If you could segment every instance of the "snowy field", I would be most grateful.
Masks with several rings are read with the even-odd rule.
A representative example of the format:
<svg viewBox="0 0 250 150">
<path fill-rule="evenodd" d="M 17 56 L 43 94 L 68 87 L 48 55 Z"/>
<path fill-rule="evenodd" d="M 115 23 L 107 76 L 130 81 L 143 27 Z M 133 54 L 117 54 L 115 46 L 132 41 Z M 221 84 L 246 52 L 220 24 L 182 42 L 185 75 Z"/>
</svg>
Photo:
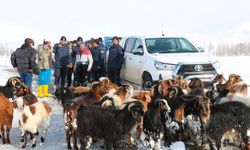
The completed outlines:
<svg viewBox="0 0 250 150">
<path fill-rule="evenodd" d="M 39 149 L 48 150 L 62 150 L 66 149 L 66 145 L 64 133 L 63 110 L 60 104 L 50 98 L 45 98 L 41 101 L 47 101 L 53 109 L 53 113 L 51 121 L 51 126 L 48 131 L 47 136 L 47 140 L 44 145 L 39 145 L 40 143 L 39 138 L 37 138 L 38 143 L 36 149 L 41 150 Z M 246 83 L 250 85 L 250 73 L 248 65 L 250 64 L 250 56 L 238 56 L 236 57 L 221 57 L 217 59 L 221 62 L 222 71 L 226 78 L 227 78 L 229 74 L 234 73 L 241 75 L 243 79 Z M 15 111 L 13 125 L 10 136 L 11 141 L 11 145 L 2 145 L 0 141 L 0 150 L 13 150 L 20 149 L 21 145 L 20 138 L 20 131 L 18 127 L 18 119 Z M 0 57 L 0 85 L 4 85 L 9 77 L 17 75 L 16 71 L 12 68 L 10 64 L 9 57 Z M 178 142 L 170 148 L 171 150 L 183 150 L 182 142 Z M 33 86 L 34 91 L 36 94 L 36 87 L 37 83 L 34 79 Z M 27 150 L 31 149 L 31 142 L 28 142 L 27 146 Z M 93 146 L 93 149 L 100 149 L 100 146 Z M 168 150 L 169 148 L 162 148 Z M 146 149 L 141 147 L 140 149 Z"/>
</svg>

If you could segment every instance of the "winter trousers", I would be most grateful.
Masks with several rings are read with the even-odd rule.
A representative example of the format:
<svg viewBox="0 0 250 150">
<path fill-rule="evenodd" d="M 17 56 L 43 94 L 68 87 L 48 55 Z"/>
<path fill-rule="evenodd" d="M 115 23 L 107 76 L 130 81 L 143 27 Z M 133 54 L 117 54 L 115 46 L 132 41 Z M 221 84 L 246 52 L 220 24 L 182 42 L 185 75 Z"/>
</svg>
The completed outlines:
<svg viewBox="0 0 250 150">
<path fill-rule="evenodd" d="M 19 72 L 20 77 L 23 83 L 31 89 L 32 89 L 32 86 L 33 74 L 29 72 Z"/>
<path fill-rule="evenodd" d="M 39 85 L 49 85 L 51 81 L 51 69 L 41 69 L 39 73 L 38 84 Z"/>
<path fill-rule="evenodd" d="M 55 68 L 54 72 L 55 80 L 54 85 L 55 83 L 56 88 L 61 87 L 59 86 L 64 87 L 65 83 L 65 80 L 67 72 L 67 67 L 63 67 L 61 68 Z"/>
<path fill-rule="evenodd" d="M 108 78 L 114 83 L 118 85 L 118 86 L 121 85 L 120 81 L 121 83 L 120 78 L 120 70 L 115 68 L 110 68 L 109 67 L 108 71 L 107 75 L 108 73 Z"/>
<path fill-rule="evenodd" d="M 87 71 L 88 65 L 86 65 L 80 64 L 76 66 L 76 68 L 74 80 L 74 86 L 86 86 L 87 83 L 88 73 Z"/>
<path fill-rule="evenodd" d="M 72 82 L 72 78 L 73 70 L 72 68 L 67 68 L 67 86 L 70 87 Z"/>
</svg>

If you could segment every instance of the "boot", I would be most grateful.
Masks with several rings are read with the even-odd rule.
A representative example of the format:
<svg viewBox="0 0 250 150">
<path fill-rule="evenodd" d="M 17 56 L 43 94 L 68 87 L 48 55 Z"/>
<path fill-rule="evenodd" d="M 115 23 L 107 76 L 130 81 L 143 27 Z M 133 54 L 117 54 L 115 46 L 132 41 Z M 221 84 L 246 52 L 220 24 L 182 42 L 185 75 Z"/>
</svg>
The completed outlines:
<svg viewBox="0 0 250 150">
<path fill-rule="evenodd" d="M 38 96 L 39 98 L 43 98 L 44 97 L 43 90 L 43 86 L 38 86 Z"/>
<path fill-rule="evenodd" d="M 43 93 L 45 97 L 51 97 L 52 96 L 49 92 L 49 85 L 43 85 Z"/>
</svg>

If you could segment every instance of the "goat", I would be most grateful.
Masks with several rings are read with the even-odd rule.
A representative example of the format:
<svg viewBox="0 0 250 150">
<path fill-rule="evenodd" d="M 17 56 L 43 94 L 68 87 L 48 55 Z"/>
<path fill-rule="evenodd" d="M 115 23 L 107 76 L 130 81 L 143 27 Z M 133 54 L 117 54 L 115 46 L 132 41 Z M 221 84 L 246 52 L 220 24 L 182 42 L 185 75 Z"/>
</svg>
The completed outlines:
<svg viewBox="0 0 250 150">
<path fill-rule="evenodd" d="M 3 93 L 4 94 L 6 98 L 11 99 L 9 98 L 14 99 L 14 95 L 17 89 L 18 89 L 23 86 L 25 85 L 22 83 L 20 78 L 16 76 L 13 77 L 9 78 L 5 86 L 0 86 L 0 93 Z"/>
<path fill-rule="evenodd" d="M 17 89 L 24 85 L 22 83 L 20 78 L 15 76 L 10 78 L 9 78 L 5 86 L 0 86 L 1 99 L 2 102 L 0 110 L 2 114 L 0 116 L 3 116 L 3 118 L 1 121 L 1 128 L 0 128 L 3 135 L 5 132 L 4 125 L 7 125 L 6 130 L 7 138 L 5 142 L 5 136 L 3 136 L 2 142 L 5 143 L 10 143 L 9 136 L 9 130 L 10 130 L 12 125 L 11 125 L 8 124 L 10 123 L 12 124 L 13 114 L 12 109 L 13 111 L 13 107 L 12 104 L 8 103 L 10 102 L 5 100 L 8 99 L 14 99 L 14 95 Z M 7 119 L 4 117 L 9 116 Z M 0 133 L 0 137 L 1 139 L 1 135 Z"/>
<path fill-rule="evenodd" d="M 32 147 L 36 147 L 36 138 L 35 138 L 38 126 L 41 126 L 43 129 L 43 134 L 41 137 L 41 142 L 44 143 L 45 141 L 45 137 L 50 124 L 50 117 L 52 113 L 52 110 L 48 103 L 44 102 L 37 102 L 32 105 L 28 105 L 26 101 L 21 97 L 19 97 L 14 100 L 15 107 L 16 106 L 17 107 L 20 124 L 20 128 L 23 134 L 25 134 L 21 136 L 24 136 L 24 142 L 22 146 L 22 148 L 25 148 L 27 143 L 27 133 L 30 132 L 33 134 L 32 138 Z"/>
<path fill-rule="evenodd" d="M 93 106 L 83 107 L 85 106 L 80 107 L 79 111 L 77 116 L 78 136 L 80 139 L 81 145 L 81 149 L 86 149 L 91 145 L 88 145 L 88 141 L 92 138 L 104 138 L 105 144 L 107 150 L 110 150 L 115 147 L 116 142 L 124 135 L 126 134 L 135 126 L 136 122 L 140 122 L 141 118 L 144 114 L 143 109 L 143 107 L 141 103 L 137 101 L 133 101 L 135 102 L 127 102 L 121 110 L 113 109 L 107 109 L 100 106 Z"/>
<path fill-rule="evenodd" d="M 93 82 L 89 92 L 82 96 L 74 98 L 75 99 L 65 100 L 69 102 L 68 104 L 64 106 L 64 118 L 66 134 L 67 146 L 68 149 L 72 149 L 70 139 L 73 138 L 74 142 L 74 149 L 77 149 L 77 139 L 76 132 L 77 128 L 76 123 L 77 112 L 79 108 L 81 105 L 86 106 L 88 106 L 99 102 L 105 94 L 109 93 L 109 92 L 115 90 L 109 87 L 109 86 L 113 84 L 104 84 L 101 82 Z M 70 93 L 69 96 L 70 98 Z"/>
<path fill-rule="evenodd" d="M 223 134 L 234 129 L 235 131 L 240 133 L 243 144 L 244 143 L 246 147 L 248 143 L 247 130 L 249 129 L 250 125 L 250 108 L 248 107 L 244 104 L 243 103 L 234 101 L 223 103 L 212 106 L 211 110 L 211 114 L 209 120 L 209 121 L 206 125 L 206 132 L 208 136 L 209 144 L 211 150 L 214 149 L 213 145 L 213 141 L 215 141 L 217 149 L 219 150 L 221 146 L 221 141 Z"/>
<path fill-rule="evenodd" d="M 31 89 L 27 86 L 21 86 L 23 87 L 19 88 L 15 94 L 15 96 L 20 97 L 22 96 L 24 100 L 26 100 L 28 103 L 28 105 L 31 105 L 37 102 L 38 102 L 38 100 L 36 96 L 32 93 Z"/>
<path fill-rule="evenodd" d="M 120 109 L 124 102 L 127 100 L 131 99 L 131 98 L 133 95 L 133 90 L 134 90 L 132 86 L 128 85 L 123 85 L 117 89 L 114 93 L 104 95 L 104 97 L 97 103 L 95 103 L 103 106 L 101 107 L 107 107 L 105 108 L 112 107 L 113 107 L 117 109 Z"/>
<path fill-rule="evenodd" d="M 57 99 L 59 103 L 60 100 L 63 107 L 65 107 L 70 103 L 72 99 L 82 96 L 83 96 L 89 93 L 90 92 L 90 88 L 84 87 L 78 87 L 70 88 L 64 87 L 60 87 L 58 88 L 57 88 L 54 94 L 54 99 Z"/>
<path fill-rule="evenodd" d="M 222 84 L 218 84 L 214 87 L 210 89 L 209 90 L 206 94 L 206 96 L 210 98 L 213 104 L 220 103 L 222 102 L 226 99 L 222 99 L 223 98 L 228 96 L 229 97 L 234 93 L 243 93 L 245 96 L 247 93 L 247 88 L 246 84 L 243 83 L 243 81 L 240 76 L 235 74 L 231 74 L 226 82 L 227 83 Z M 221 98 L 222 100 L 221 102 Z"/>
<path fill-rule="evenodd" d="M 155 102 L 154 103 L 153 107 L 149 108 L 149 109 L 145 114 L 143 121 L 143 130 L 146 135 L 145 141 L 148 147 L 149 146 L 152 148 L 158 149 L 160 150 L 160 143 L 164 129 L 165 123 L 168 118 L 164 118 L 166 117 L 166 113 L 170 111 L 170 108 L 166 100 L 162 99 L 157 99 L 153 101 Z M 151 138 L 155 143 L 155 145 L 153 147 L 151 144 Z"/>
<path fill-rule="evenodd" d="M 9 137 L 11 127 L 12 129 L 13 113 L 14 111 L 12 103 L 6 98 L 4 94 L 0 92 L 0 126 L 2 142 L 4 144 L 10 144 L 10 139 Z M 5 130 L 6 132 L 6 138 L 5 135 Z M 5 128 L 6 126 L 6 130 Z"/>
<path fill-rule="evenodd" d="M 204 84 L 202 80 L 198 78 L 192 78 L 189 84 L 190 92 L 189 91 L 188 95 L 196 95 L 205 96 L 204 88 Z"/>
<path fill-rule="evenodd" d="M 140 91 L 142 92 L 137 91 L 137 93 L 132 96 L 132 99 L 135 99 L 141 102 L 142 103 L 144 112 L 147 112 L 148 110 L 148 106 L 150 102 L 151 104 L 151 92 L 149 91 Z M 136 139 L 139 140 L 141 139 L 141 134 L 143 131 L 142 124 L 143 126 L 143 117 L 142 120 L 140 123 L 137 123 L 136 128 Z"/>
<path fill-rule="evenodd" d="M 16 91 L 15 96 L 20 97 L 22 96 L 25 102 L 29 105 L 31 105 L 37 102 L 38 102 L 38 100 L 36 96 L 32 93 L 30 88 L 29 87 L 24 85 L 24 86 L 21 87 Z M 21 142 L 24 142 L 24 138 L 22 135 L 21 139 Z M 28 133 L 30 134 L 30 138 L 32 139 L 32 133 Z M 39 134 L 37 130 L 37 135 Z M 22 133 L 23 136 L 24 134 Z"/>
<path fill-rule="evenodd" d="M 187 96 L 185 95 L 180 87 L 173 86 L 168 88 L 167 93 L 170 93 L 164 97 L 167 100 L 168 104 L 171 108 L 171 112 L 169 114 L 171 120 L 172 118 L 173 122 L 169 120 L 169 124 L 167 124 L 168 129 L 169 127 L 173 128 L 171 124 L 175 123 L 176 124 L 177 123 L 178 125 L 176 129 L 180 130 L 180 134 L 183 135 L 183 126 L 182 128 L 183 123 L 183 119 L 190 115 L 194 115 L 196 117 L 193 117 L 199 119 L 201 125 L 202 143 L 204 142 L 203 137 L 205 131 L 204 128 L 204 124 L 208 122 L 210 111 L 210 99 L 207 98 L 203 96 L 196 96 L 190 95 L 192 96 Z M 170 138 L 171 136 L 169 131 L 165 132 L 168 133 L 165 137 L 165 143 L 169 145 L 173 138 Z M 172 132 L 176 134 L 176 132 L 175 131 L 171 131 L 172 129 L 169 130 Z M 179 125 L 180 126 L 182 127 L 180 129 Z"/>
</svg>

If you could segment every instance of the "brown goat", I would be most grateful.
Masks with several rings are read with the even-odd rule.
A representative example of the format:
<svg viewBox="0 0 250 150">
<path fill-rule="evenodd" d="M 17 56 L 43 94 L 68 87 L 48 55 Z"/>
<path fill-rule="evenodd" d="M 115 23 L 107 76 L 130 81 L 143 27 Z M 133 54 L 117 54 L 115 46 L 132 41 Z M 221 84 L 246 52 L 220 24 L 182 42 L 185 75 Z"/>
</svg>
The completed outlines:
<svg viewBox="0 0 250 150">
<path fill-rule="evenodd" d="M 31 105 L 37 102 L 38 102 L 38 100 L 36 96 L 32 93 L 31 89 L 27 86 L 21 86 L 23 87 L 19 88 L 15 94 L 17 97 L 23 96 L 23 99 L 28 102 L 28 105 Z"/>
<path fill-rule="evenodd" d="M 0 93 L 0 117 L 1 115 L 0 120 L 0 126 L 2 141 L 3 144 L 10 144 L 10 139 L 9 136 L 11 127 L 12 129 L 13 114 L 14 110 L 13 105 L 4 95 L 5 94 Z M 6 129 L 3 127 L 6 126 Z M 6 137 L 5 134 L 5 130 L 6 132 Z"/>
<path fill-rule="evenodd" d="M 143 111 L 146 112 L 148 111 L 148 104 L 152 101 L 151 96 L 151 92 L 149 91 L 137 91 L 132 98 L 137 100 L 141 102 L 143 107 Z M 139 141 L 140 140 L 142 132 L 143 132 L 142 123 L 143 125 L 143 118 L 142 118 L 140 123 L 139 121 L 136 125 L 136 137 Z M 128 144 L 131 145 L 131 143 L 132 143 L 130 139 L 132 138 L 129 138 L 129 140 Z"/>
</svg>

